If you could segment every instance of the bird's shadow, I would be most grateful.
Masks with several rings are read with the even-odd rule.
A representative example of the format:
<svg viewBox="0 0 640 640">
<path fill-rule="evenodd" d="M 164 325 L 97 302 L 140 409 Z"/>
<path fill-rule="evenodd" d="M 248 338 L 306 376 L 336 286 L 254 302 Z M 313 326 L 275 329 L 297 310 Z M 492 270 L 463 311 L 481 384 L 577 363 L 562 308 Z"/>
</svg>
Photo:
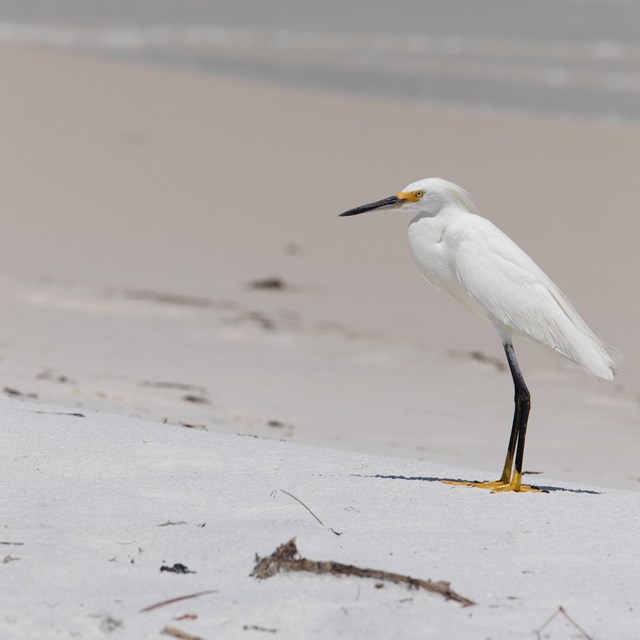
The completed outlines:
<svg viewBox="0 0 640 640">
<path fill-rule="evenodd" d="M 424 476 L 409 476 L 385 474 L 361 475 L 363 474 L 351 474 L 352 477 L 373 478 L 414 481 L 431 482 L 457 482 L 461 483 L 470 482 L 468 479 Z M 585 489 L 574 489 L 562 487 L 545 485 L 530 485 L 542 492 L 548 493 L 555 492 L 567 492 L 581 494 L 601 495 L 602 492 Z"/>
</svg>

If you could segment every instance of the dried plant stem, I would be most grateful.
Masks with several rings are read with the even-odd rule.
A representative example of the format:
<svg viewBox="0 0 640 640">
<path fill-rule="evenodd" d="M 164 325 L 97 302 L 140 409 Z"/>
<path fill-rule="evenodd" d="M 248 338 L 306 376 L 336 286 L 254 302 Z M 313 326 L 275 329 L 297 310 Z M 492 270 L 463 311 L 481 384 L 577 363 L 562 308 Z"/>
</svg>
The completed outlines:
<svg viewBox="0 0 640 640">
<path fill-rule="evenodd" d="M 199 592 L 182 596 L 179 596 L 150 605 L 140 610 L 141 613 L 151 611 L 161 607 L 181 601 L 185 600 L 199 597 L 203 595 L 217 593 L 217 590 L 208 590 Z"/>
<path fill-rule="evenodd" d="M 425 590 L 442 595 L 446 600 L 453 600 L 465 606 L 475 605 L 473 601 L 458 594 L 450 588 L 450 583 L 443 581 L 422 580 L 399 574 L 373 569 L 362 568 L 330 561 L 315 561 L 299 556 L 294 537 L 287 542 L 281 545 L 269 556 L 262 558 L 256 556 L 256 565 L 251 575 L 261 579 L 269 578 L 281 571 L 297 571 L 321 574 L 342 575 L 366 578 L 406 585 L 412 588 Z"/>
</svg>

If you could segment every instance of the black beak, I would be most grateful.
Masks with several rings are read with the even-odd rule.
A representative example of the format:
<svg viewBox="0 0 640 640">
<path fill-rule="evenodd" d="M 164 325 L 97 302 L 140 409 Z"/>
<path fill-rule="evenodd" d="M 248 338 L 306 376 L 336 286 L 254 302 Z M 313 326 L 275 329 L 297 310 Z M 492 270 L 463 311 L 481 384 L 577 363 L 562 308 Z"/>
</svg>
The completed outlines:
<svg viewBox="0 0 640 640">
<path fill-rule="evenodd" d="M 392 207 L 402 203 L 405 201 L 394 195 L 387 198 L 351 209 L 340 214 L 339 217 L 356 215 L 380 208 Z"/>
</svg>

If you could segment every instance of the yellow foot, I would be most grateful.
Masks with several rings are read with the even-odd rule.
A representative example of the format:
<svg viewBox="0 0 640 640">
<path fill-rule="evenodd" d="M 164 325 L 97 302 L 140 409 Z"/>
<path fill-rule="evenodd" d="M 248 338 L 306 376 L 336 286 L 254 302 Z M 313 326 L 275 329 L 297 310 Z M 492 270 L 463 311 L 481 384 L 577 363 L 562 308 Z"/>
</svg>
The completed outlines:
<svg viewBox="0 0 640 640">
<path fill-rule="evenodd" d="M 525 485 L 518 483 L 512 482 L 508 484 L 502 484 L 494 489 L 493 491 L 498 492 L 505 491 L 528 492 L 542 492 L 542 490 L 536 487 L 529 485 Z"/>
<path fill-rule="evenodd" d="M 503 480 L 482 482 L 460 481 L 443 480 L 444 483 L 454 485 L 460 485 L 488 489 L 494 492 L 516 491 L 517 492 L 541 492 L 541 489 L 528 485 L 524 485 L 517 481 L 505 482 Z"/>
</svg>

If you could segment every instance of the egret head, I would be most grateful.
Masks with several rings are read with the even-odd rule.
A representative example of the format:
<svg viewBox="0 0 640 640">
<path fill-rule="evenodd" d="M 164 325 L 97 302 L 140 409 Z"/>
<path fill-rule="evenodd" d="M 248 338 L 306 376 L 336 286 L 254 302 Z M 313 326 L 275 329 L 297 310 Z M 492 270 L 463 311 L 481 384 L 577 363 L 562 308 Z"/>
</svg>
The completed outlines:
<svg viewBox="0 0 640 640">
<path fill-rule="evenodd" d="M 429 178 L 413 182 L 396 194 L 387 198 L 351 209 L 338 215 L 347 216 L 355 215 L 378 209 L 399 209 L 415 215 L 425 214 L 431 216 L 437 215 L 444 207 L 453 206 L 471 213 L 477 213 L 477 210 L 470 196 L 465 190 L 453 183 L 439 178 Z"/>
</svg>

